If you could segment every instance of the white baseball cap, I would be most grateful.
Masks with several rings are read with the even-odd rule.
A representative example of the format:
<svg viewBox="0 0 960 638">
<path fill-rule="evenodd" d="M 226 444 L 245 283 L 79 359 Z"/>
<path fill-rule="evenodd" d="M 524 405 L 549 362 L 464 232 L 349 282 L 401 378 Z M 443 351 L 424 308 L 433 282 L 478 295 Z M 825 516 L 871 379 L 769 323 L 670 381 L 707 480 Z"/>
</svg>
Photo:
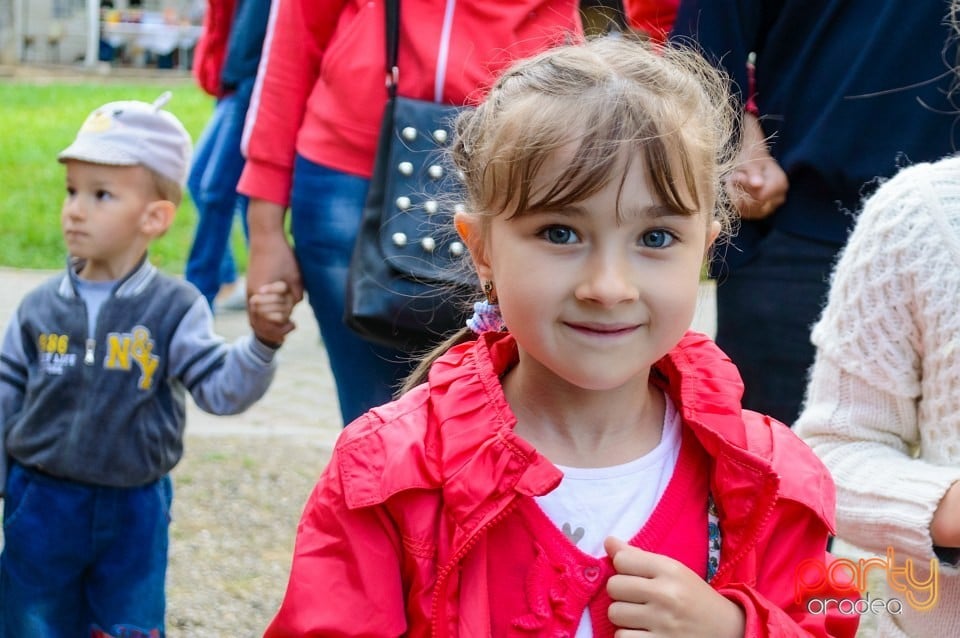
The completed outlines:
<svg viewBox="0 0 960 638">
<path fill-rule="evenodd" d="M 186 182 L 192 154 L 192 142 L 189 134 L 178 119 L 168 111 L 161 109 L 171 98 L 171 92 L 166 92 L 151 104 L 139 101 L 117 101 L 100 106 L 87 117 L 73 142 L 58 155 L 58 161 L 77 160 L 97 164 L 120 166 L 142 165 L 184 186 Z"/>
</svg>

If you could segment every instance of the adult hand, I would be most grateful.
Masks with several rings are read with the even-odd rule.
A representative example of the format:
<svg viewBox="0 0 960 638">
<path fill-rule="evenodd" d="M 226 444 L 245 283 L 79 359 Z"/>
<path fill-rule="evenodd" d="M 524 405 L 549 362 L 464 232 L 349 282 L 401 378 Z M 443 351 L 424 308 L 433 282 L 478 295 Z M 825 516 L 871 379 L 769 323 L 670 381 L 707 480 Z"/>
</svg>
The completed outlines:
<svg viewBox="0 0 960 638">
<path fill-rule="evenodd" d="M 248 207 L 249 245 L 249 261 L 246 281 L 248 302 L 253 295 L 258 293 L 262 287 L 277 281 L 285 282 L 294 305 L 303 299 L 303 285 L 298 264 L 284 231 L 285 206 L 260 199 L 251 199 Z M 284 321 L 273 320 L 263 315 L 248 313 L 251 326 L 256 334 L 266 341 L 281 343 L 285 335 L 295 328 L 289 318 Z"/>
<path fill-rule="evenodd" d="M 627 638 L 631 636 L 689 638 L 698 637 L 711 638 L 732 637 L 743 638 L 745 626 L 745 614 L 738 605 L 719 594 L 704 580 L 683 564 L 671 558 L 639 549 L 610 536 L 603 544 L 617 573 L 608 580 L 607 590 L 613 601 L 608 610 L 608 617 L 619 629 L 616 634 L 618 638 Z"/>
<path fill-rule="evenodd" d="M 737 166 L 728 179 L 726 185 L 729 198 L 743 219 L 752 220 L 762 219 L 770 215 L 785 201 L 789 183 L 786 175 L 776 160 L 770 155 L 760 123 L 756 116 L 745 112 L 743 124 L 743 145 L 737 159 Z"/>
</svg>

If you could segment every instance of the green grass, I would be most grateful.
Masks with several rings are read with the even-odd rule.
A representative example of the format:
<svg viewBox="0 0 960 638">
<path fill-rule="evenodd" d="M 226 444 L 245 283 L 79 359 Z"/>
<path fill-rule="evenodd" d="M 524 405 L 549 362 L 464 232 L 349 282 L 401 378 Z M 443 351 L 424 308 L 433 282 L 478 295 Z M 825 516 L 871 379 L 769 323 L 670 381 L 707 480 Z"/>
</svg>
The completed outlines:
<svg viewBox="0 0 960 638">
<path fill-rule="evenodd" d="M 167 81 L 131 79 L 127 81 L 87 78 L 77 81 L 50 81 L 39 83 L 0 79 L 0 229 L 0 266 L 53 269 L 64 266 L 65 252 L 59 224 L 60 209 L 64 194 L 64 167 L 56 161 L 57 154 L 70 143 L 86 116 L 99 105 L 113 100 L 134 99 L 151 102 L 165 90 L 171 90 L 174 95 L 167 108 L 179 117 L 196 142 L 212 111 L 213 100 L 197 88 L 190 77 L 176 76 Z M 182 274 L 191 242 L 196 215 L 192 202 L 186 194 L 170 232 L 151 246 L 151 261 L 168 272 Z M 237 251 L 241 268 L 245 263 L 245 253 Z"/>
</svg>

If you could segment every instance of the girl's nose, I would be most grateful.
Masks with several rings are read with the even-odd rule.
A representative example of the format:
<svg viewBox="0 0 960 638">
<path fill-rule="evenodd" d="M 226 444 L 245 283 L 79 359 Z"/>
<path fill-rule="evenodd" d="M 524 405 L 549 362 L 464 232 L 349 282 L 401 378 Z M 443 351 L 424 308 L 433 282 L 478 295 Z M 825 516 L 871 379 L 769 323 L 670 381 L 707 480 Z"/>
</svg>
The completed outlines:
<svg viewBox="0 0 960 638">
<path fill-rule="evenodd" d="M 627 258 L 620 255 L 596 255 L 590 260 L 582 274 L 582 279 L 576 290 L 576 294 L 579 299 L 591 301 L 606 306 L 611 306 L 621 303 L 635 301 L 639 298 L 639 292 L 635 283 L 636 277 Z"/>
</svg>

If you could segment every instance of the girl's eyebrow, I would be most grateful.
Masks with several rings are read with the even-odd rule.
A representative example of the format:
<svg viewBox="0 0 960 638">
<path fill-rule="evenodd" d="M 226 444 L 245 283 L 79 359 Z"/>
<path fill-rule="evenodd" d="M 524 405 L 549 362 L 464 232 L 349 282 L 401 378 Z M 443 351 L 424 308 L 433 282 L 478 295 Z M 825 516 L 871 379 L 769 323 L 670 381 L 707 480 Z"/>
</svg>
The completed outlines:
<svg viewBox="0 0 960 638">
<path fill-rule="evenodd" d="M 644 217 L 658 219 L 669 217 L 679 217 L 684 218 L 694 216 L 687 213 L 676 210 L 664 204 L 657 203 L 647 206 L 635 206 L 628 204 L 621 206 L 622 219 Z M 529 213 L 554 214 L 576 218 L 581 218 L 589 214 L 585 208 L 576 204 L 570 204 L 561 208 L 553 209 L 533 210 Z"/>
<path fill-rule="evenodd" d="M 634 208 L 626 205 L 624 208 L 629 216 L 635 215 L 640 216 L 644 216 L 656 218 L 675 217 L 692 217 L 692 215 L 677 210 L 664 204 L 655 204 L 650 206 Z"/>
</svg>

